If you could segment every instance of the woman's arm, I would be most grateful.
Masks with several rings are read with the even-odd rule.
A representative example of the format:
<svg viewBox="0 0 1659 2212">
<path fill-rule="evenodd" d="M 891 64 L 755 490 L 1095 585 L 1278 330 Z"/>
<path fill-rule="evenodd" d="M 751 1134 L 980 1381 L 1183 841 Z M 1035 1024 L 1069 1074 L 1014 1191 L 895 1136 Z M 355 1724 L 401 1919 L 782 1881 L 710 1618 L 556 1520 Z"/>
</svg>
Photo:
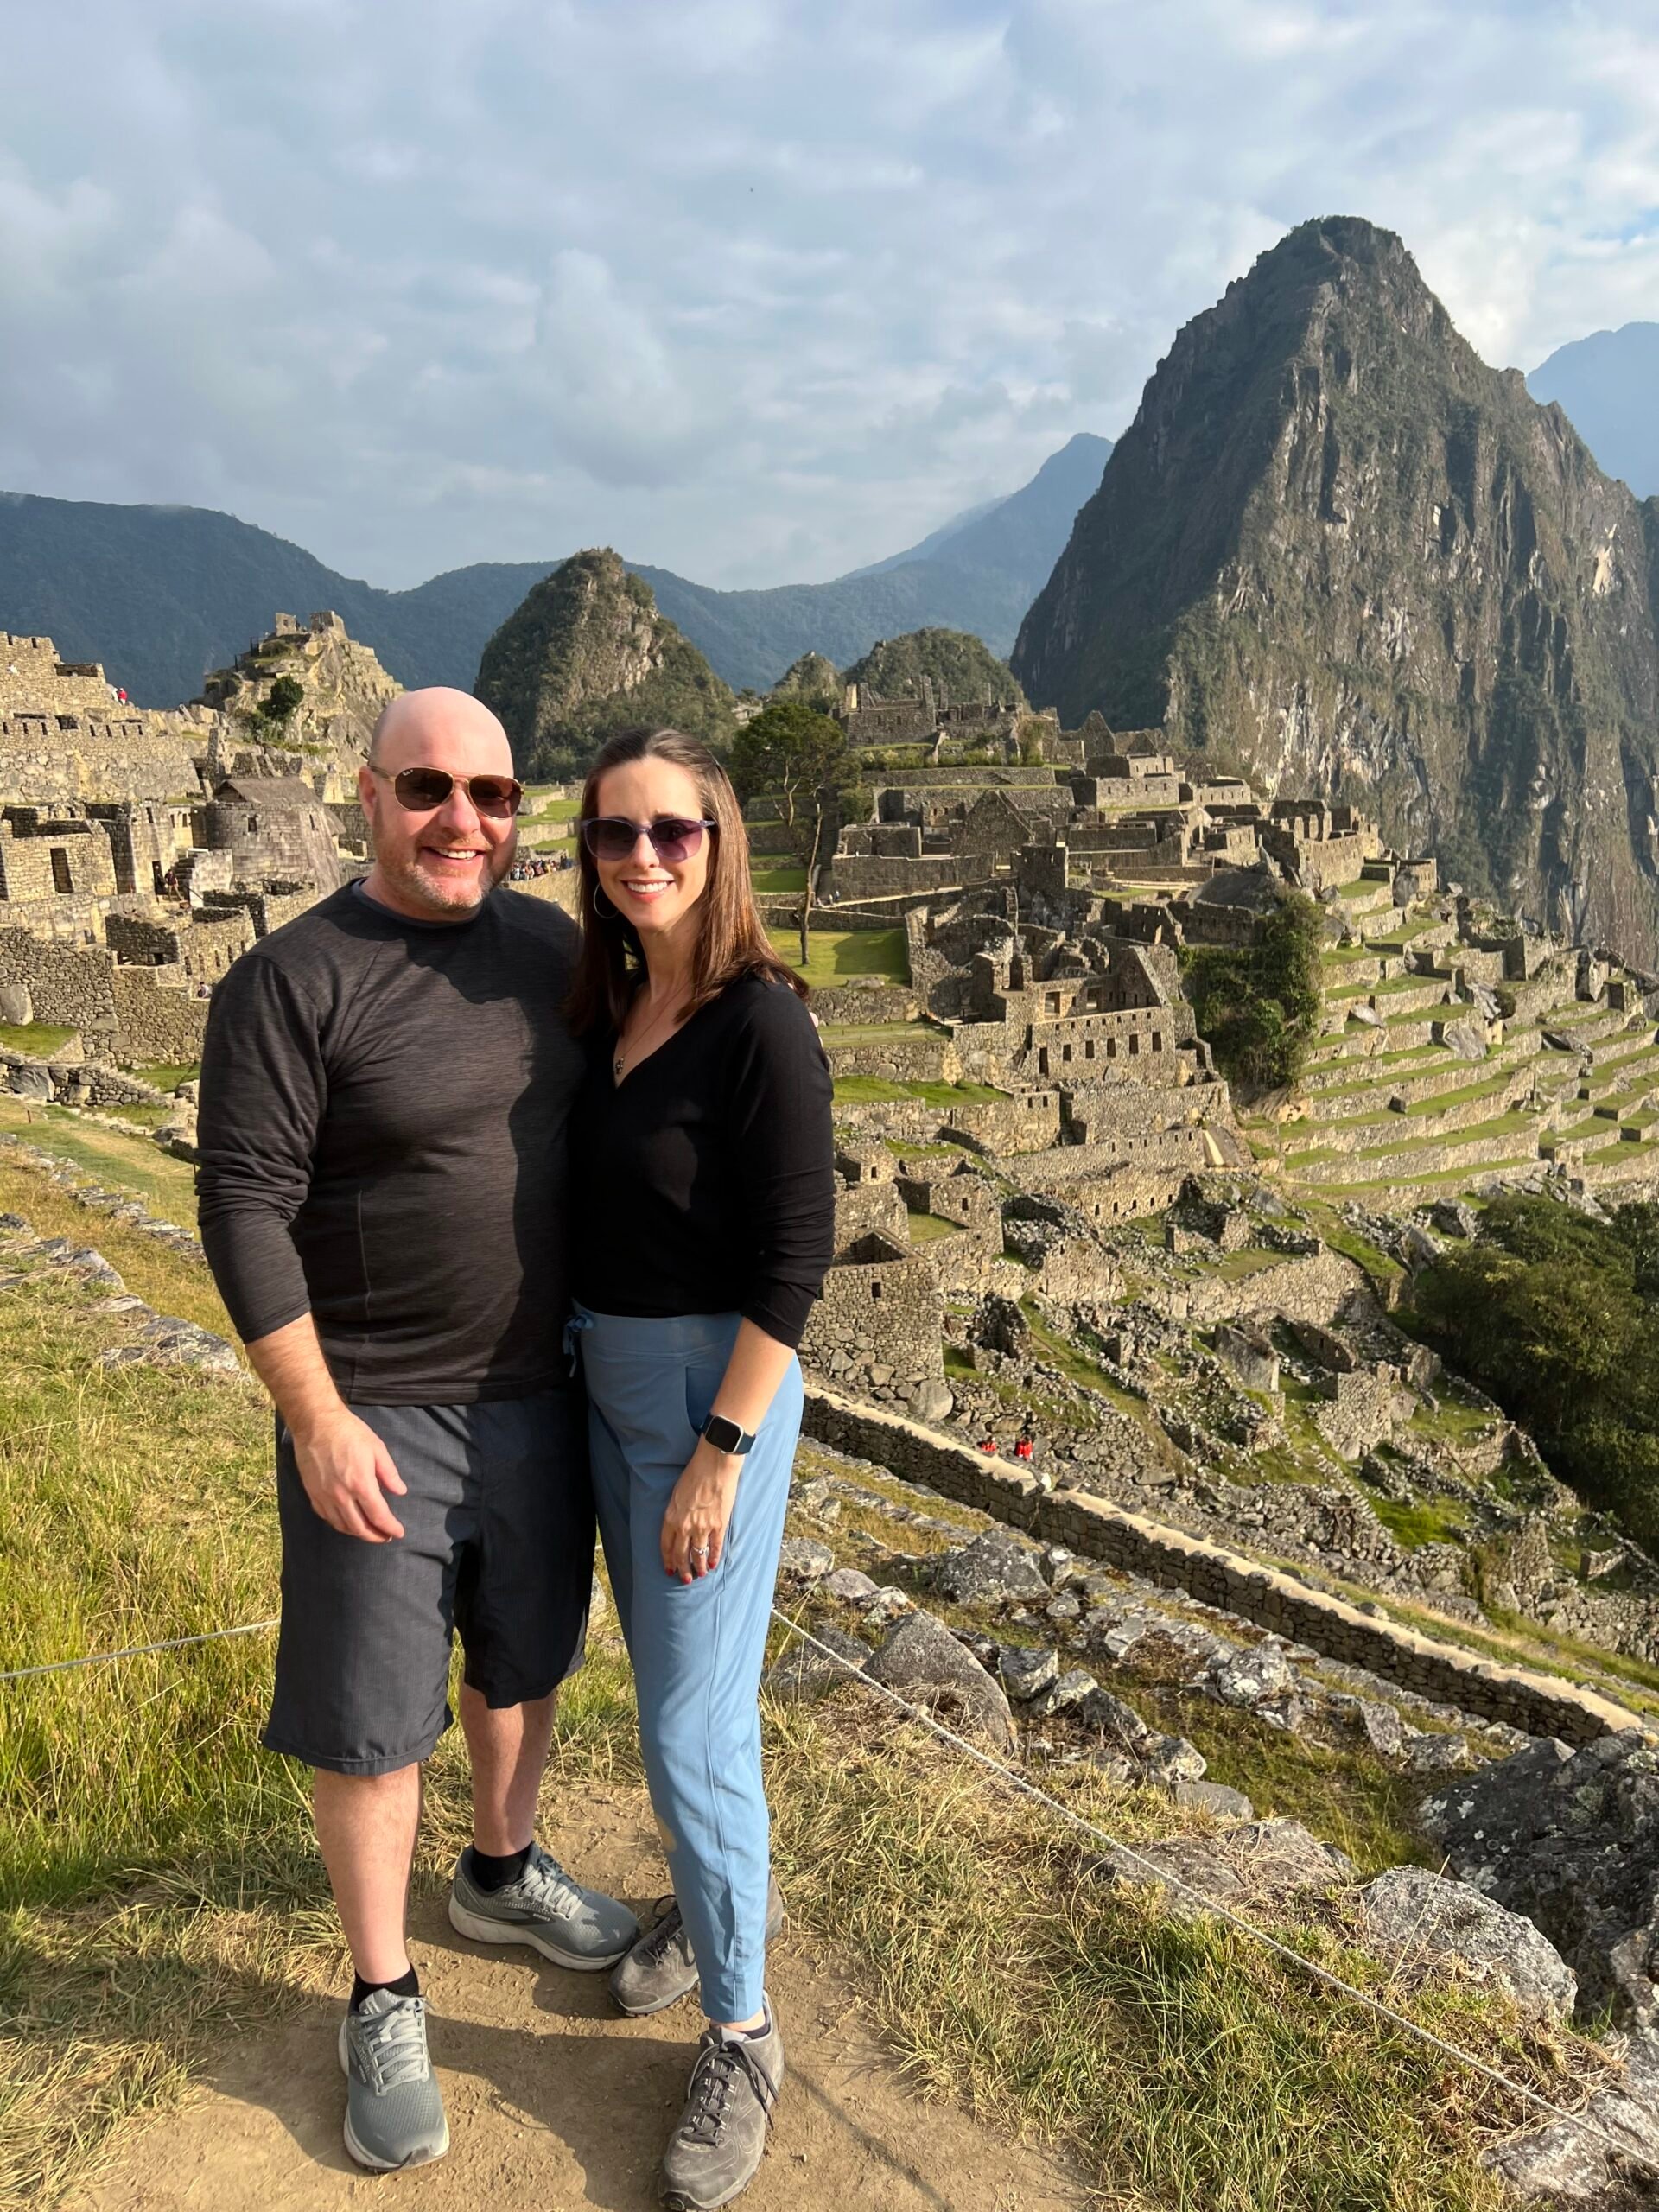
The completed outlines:
<svg viewBox="0 0 1659 2212">
<path fill-rule="evenodd" d="M 671 1497 L 661 1530 L 661 1552 L 665 1571 L 685 1584 L 718 1566 L 745 1461 L 741 1457 L 719 1452 L 706 1439 L 701 1440 Z M 758 1431 L 794 1356 L 793 1351 L 746 1319 L 741 1324 L 712 1408 L 751 1433 Z"/>
</svg>

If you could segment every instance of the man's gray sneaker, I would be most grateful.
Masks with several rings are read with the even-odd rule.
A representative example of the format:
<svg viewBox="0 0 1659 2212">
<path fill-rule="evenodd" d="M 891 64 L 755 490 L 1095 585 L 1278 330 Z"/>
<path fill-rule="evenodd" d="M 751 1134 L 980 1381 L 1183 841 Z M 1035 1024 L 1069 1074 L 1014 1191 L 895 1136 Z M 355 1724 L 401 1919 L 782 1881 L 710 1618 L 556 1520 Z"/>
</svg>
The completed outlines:
<svg viewBox="0 0 1659 2212">
<path fill-rule="evenodd" d="M 355 2010 L 348 2008 L 339 2035 L 340 2057 L 347 2078 L 347 2106 L 343 2133 L 347 2152 L 359 2164 L 377 2171 L 391 2171 L 442 2158 L 448 2145 L 448 2130 L 439 2088 L 433 2073 L 427 2048 L 424 1999 L 377 1988 Z"/>
<path fill-rule="evenodd" d="M 659 1901 L 659 1916 L 649 1931 L 640 1937 L 611 1976 L 610 1989 L 620 2010 L 633 2017 L 645 2017 L 669 2007 L 697 1987 L 698 1971 L 677 1900 L 671 1896 Z M 769 1877 L 766 1929 L 766 1942 L 775 1941 L 783 1923 L 783 1902 L 775 1880 Z"/>
<path fill-rule="evenodd" d="M 753 2178 L 762 2159 L 774 2104 L 785 2075 L 782 2036 L 769 2010 L 768 2027 L 764 2035 L 738 2037 L 711 2025 L 703 2035 L 692 2074 L 687 2103 L 663 2161 L 663 2195 L 667 2212 L 710 2212 L 734 2199 Z"/>
<path fill-rule="evenodd" d="M 492 1892 L 480 1890 L 471 1878 L 472 1846 L 462 1852 L 454 1873 L 448 1908 L 450 1923 L 463 1936 L 488 1944 L 528 1944 L 562 1967 L 592 1972 L 612 1967 L 629 1952 L 639 1936 L 639 1922 L 626 1906 L 602 1893 L 582 1886 L 534 1842 L 524 1870 L 517 1879 Z"/>
</svg>

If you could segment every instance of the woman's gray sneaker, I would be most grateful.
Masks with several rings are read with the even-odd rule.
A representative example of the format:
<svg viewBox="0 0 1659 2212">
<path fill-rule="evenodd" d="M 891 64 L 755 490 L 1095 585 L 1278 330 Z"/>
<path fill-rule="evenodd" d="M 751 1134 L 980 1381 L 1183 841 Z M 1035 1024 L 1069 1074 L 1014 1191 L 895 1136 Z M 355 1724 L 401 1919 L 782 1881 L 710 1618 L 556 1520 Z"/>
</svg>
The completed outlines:
<svg viewBox="0 0 1659 2212">
<path fill-rule="evenodd" d="M 377 1988 L 342 2020 L 339 2039 L 340 2057 L 347 2077 L 347 2107 L 344 2127 L 345 2147 L 358 2164 L 375 2171 L 391 2171 L 442 2158 L 448 2145 L 448 2131 L 440 2091 L 430 2065 L 426 2040 L 424 1999 Z"/>
<path fill-rule="evenodd" d="M 494 1944 L 526 1944 L 561 1966 L 586 1972 L 612 1967 L 635 1943 L 640 1932 L 636 1916 L 620 1902 L 582 1885 L 534 1842 L 524 1870 L 519 1878 L 491 1892 L 480 1889 L 471 1878 L 472 1846 L 462 1852 L 453 1878 L 448 1909 L 451 1926 L 471 1940 Z"/>
<path fill-rule="evenodd" d="M 698 1984 L 697 1968 L 677 1900 L 671 1895 L 658 1901 L 658 1917 L 650 1930 L 639 1939 L 611 1978 L 610 1989 L 620 2010 L 633 2017 L 645 2017 L 667 2008 L 692 1992 Z M 770 1943 L 781 1932 L 784 1903 L 775 1880 L 769 1878 L 765 1939 Z"/>
<path fill-rule="evenodd" d="M 774 2018 L 763 2036 L 734 2037 L 713 2025 L 704 2032 L 692 2073 L 687 2104 L 663 2162 L 663 2194 L 667 2212 L 710 2212 L 731 2201 L 746 2187 L 759 2168 L 785 2069 L 783 2042 Z"/>
</svg>

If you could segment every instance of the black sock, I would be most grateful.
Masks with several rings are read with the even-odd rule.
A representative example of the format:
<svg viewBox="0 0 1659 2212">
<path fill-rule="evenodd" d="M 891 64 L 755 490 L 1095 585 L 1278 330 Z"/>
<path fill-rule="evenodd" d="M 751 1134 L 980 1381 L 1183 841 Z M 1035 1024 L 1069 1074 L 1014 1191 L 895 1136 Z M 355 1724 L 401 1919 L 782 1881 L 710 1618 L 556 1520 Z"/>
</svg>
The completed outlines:
<svg viewBox="0 0 1659 2212">
<path fill-rule="evenodd" d="M 485 1854 L 474 1844 L 467 1872 L 474 1885 L 486 1895 L 493 1893 L 521 1877 L 528 1862 L 531 1847 L 527 1845 L 517 1852 L 501 1856 Z"/>
<path fill-rule="evenodd" d="M 365 1980 L 360 1975 L 355 1975 L 350 2002 L 350 2009 L 356 2011 L 369 1995 L 384 1989 L 401 1997 L 415 1997 L 420 1994 L 416 1972 L 411 1966 L 404 1975 L 391 1982 L 372 1982 Z"/>
</svg>

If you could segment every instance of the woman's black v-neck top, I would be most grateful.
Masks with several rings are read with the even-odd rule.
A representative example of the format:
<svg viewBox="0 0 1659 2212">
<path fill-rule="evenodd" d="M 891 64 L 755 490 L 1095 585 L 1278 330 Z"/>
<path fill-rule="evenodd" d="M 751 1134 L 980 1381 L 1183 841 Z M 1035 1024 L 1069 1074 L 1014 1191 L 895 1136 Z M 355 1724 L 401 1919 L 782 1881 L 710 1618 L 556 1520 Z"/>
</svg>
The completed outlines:
<svg viewBox="0 0 1659 2212">
<path fill-rule="evenodd" d="M 732 983 L 616 1085 L 611 1070 L 617 1040 L 607 1030 L 591 1039 L 588 1068 L 573 1111 L 569 1134 L 574 1233 L 570 1268 L 576 1297 L 596 1312 L 647 1318 L 736 1311 L 781 1343 L 798 1347 L 833 1253 L 835 1211 L 830 1071 L 805 1003 L 787 986 L 749 976 Z"/>
</svg>

